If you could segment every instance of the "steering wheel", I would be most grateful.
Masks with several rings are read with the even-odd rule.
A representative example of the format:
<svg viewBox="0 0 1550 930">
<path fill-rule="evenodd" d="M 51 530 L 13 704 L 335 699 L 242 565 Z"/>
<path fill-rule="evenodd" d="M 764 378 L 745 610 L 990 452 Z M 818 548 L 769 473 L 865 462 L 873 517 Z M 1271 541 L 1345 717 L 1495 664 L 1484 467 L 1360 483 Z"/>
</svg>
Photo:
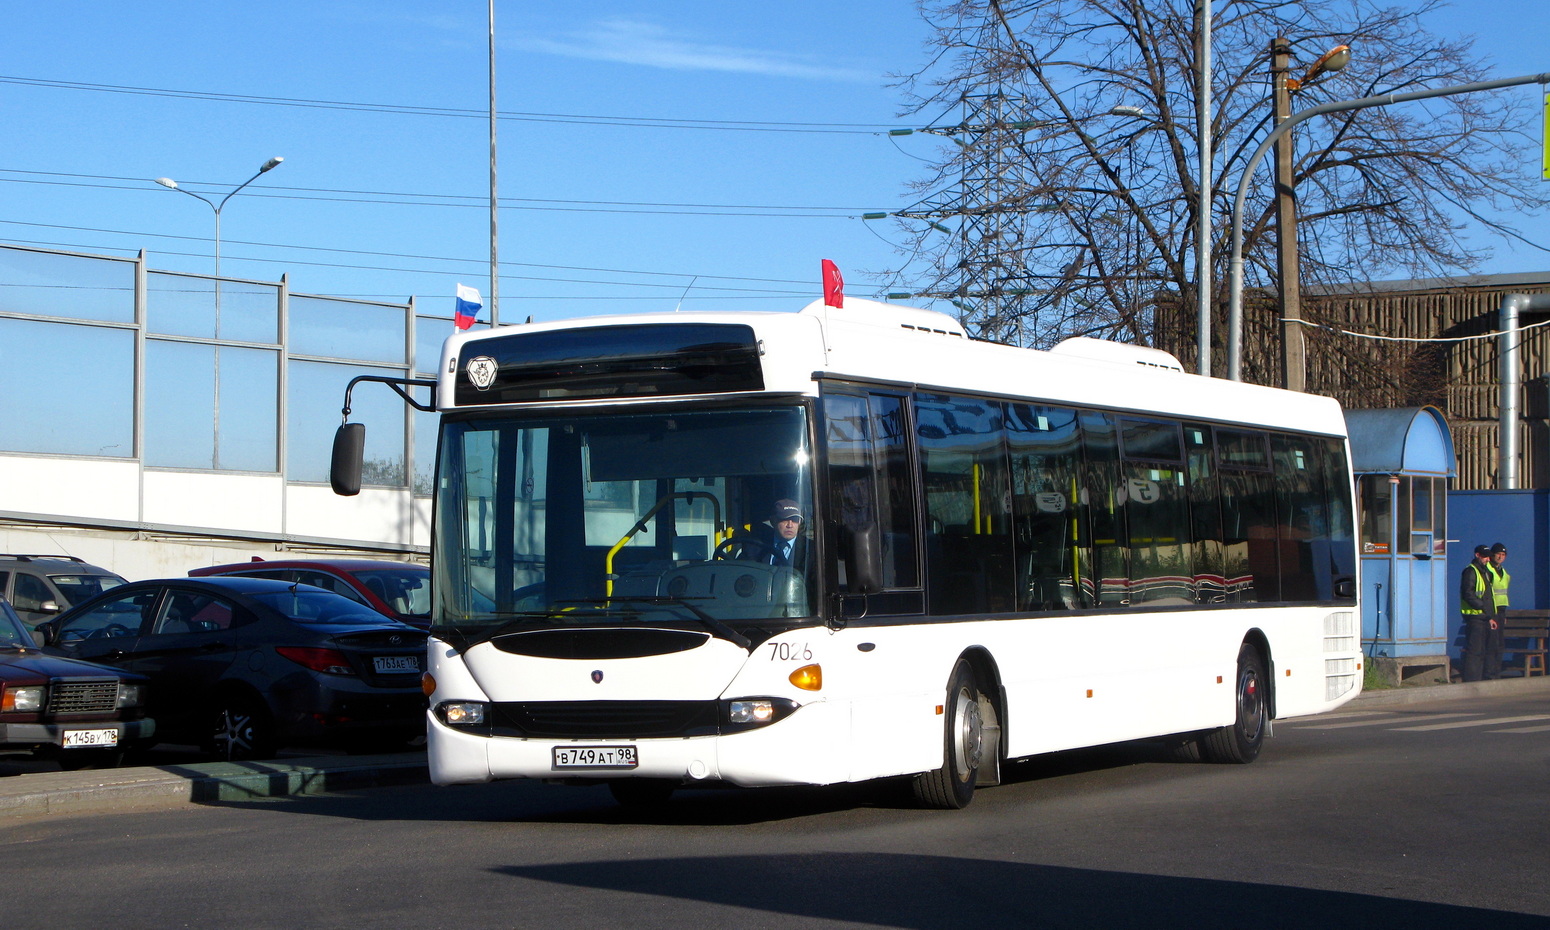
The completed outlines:
<svg viewBox="0 0 1550 930">
<path fill-rule="evenodd" d="M 111 623 L 90 635 L 101 638 L 133 635 L 134 631 L 124 625 L 117 623 Z"/>
<path fill-rule="evenodd" d="M 711 556 L 712 560 L 724 560 L 733 559 L 734 550 L 738 551 L 737 558 L 744 559 L 760 560 L 770 555 L 772 551 L 771 545 L 757 536 L 746 535 L 729 537 L 717 546 Z"/>
</svg>

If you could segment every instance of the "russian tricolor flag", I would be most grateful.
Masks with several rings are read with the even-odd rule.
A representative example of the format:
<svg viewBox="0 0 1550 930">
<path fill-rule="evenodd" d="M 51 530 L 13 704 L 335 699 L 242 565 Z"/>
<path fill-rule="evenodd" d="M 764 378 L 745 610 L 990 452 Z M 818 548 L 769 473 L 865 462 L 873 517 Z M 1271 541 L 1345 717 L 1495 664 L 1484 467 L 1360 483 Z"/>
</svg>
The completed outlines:
<svg viewBox="0 0 1550 930">
<path fill-rule="evenodd" d="M 482 300 L 478 290 L 458 283 L 456 287 L 456 296 L 454 322 L 458 330 L 465 330 L 469 328 L 476 322 L 478 314 L 482 306 Z"/>
</svg>

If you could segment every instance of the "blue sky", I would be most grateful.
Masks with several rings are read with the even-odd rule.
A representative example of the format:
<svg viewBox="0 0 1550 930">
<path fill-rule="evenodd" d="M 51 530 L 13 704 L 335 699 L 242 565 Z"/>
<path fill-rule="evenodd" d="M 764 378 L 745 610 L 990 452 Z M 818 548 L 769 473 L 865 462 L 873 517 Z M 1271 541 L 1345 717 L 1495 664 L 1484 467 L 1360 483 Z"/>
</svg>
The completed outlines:
<svg viewBox="0 0 1550 930">
<path fill-rule="evenodd" d="M 7 130 L 0 156 L 0 240 L 107 254 L 148 250 L 152 268 L 210 272 L 214 218 L 209 207 L 150 182 L 163 175 L 217 200 L 274 155 L 286 161 L 231 200 L 222 213 L 222 271 L 229 276 L 275 281 L 284 273 L 297 292 L 420 300 L 423 307 L 450 314 L 455 282 L 488 290 L 487 18 L 485 0 L 325 0 L 252 3 L 146 1 L 13 4 L 0 40 L 0 94 Z M 891 224 L 862 221 L 861 213 L 904 208 L 932 138 L 890 139 L 886 130 L 923 124 L 898 115 L 902 98 L 888 74 L 913 70 L 924 60 L 926 29 L 904 0 L 794 1 L 768 4 L 497 1 L 498 90 L 499 128 L 501 320 L 688 308 L 795 309 L 820 295 L 819 260 L 831 258 L 845 271 L 848 293 L 865 297 L 913 286 L 881 273 L 902 263 Z M 1507 0 L 1440 15 L 1431 25 L 1439 34 L 1475 33 L 1500 77 L 1550 70 L 1550 21 L 1539 0 Z M 1490 273 L 1550 269 L 1545 252 L 1503 248 Z M 1538 242 L 1550 244 L 1550 222 L 1527 226 Z"/>
</svg>

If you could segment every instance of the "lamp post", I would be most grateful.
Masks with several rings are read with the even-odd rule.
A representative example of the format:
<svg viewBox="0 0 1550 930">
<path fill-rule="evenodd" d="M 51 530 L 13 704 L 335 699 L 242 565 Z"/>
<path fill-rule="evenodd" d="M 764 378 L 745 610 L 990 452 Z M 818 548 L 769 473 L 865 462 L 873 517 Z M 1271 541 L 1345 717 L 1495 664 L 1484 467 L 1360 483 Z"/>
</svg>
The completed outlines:
<svg viewBox="0 0 1550 930">
<path fill-rule="evenodd" d="M 1533 83 L 1550 85 L 1550 72 L 1411 92 L 1382 95 L 1347 101 L 1337 101 L 1318 105 L 1295 113 L 1267 136 L 1248 160 L 1240 177 L 1232 214 L 1232 249 L 1230 262 L 1229 315 L 1229 379 L 1241 381 L 1242 277 L 1242 211 L 1249 183 L 1256 168 L 1268 150 L 1298 123 L 1317 115 L 1391 105 L 1397 103 L 1490 90 Z"/>
<path fill-rule="evenodd" d="M 1200 49 L 1197 58 L 1199 65 L 1197 76 L 1197 130 L 1199 142 L 1199 168 L 1197 216 L 1197 275 L 1198 279 L 1197 310 L 1197 373 L 1203 376 L 1211 377 L 1211 257 L 1213 173 L 1212 127 L 1211 0 L 1196 0 L 1195 14 L 1199 24 Z"/>
<path fill-rule="evenodd" d="M 1295 168 L 1292 135 L 1288 132 L 1279 139 L 1275 148 L 1275 180 L 1278 258 L 1278 283 L 1282 322 L 1282 387 L 1301 392 L 1306 389 L 1306 359 L 1304 335 L 1301 324 L 1299 259 L 1296 232 Z M 1338 71 L 1350 62 L 1351 51 L 1348 45 L 1338 45 L 1316 60 L 1301 80 L 1288 77 L 1292 47 L 1285 37 L 1276 37 L 1271 43 L 1274 125 L 1278 126 L 1291 117 L 1291 94 L 1324 74 Z"/>
<path fill-rule="evenodd" d="M 203 196 L 180 187 L 176 181 L 168 177 L 160 177 L 153 179 L 157 184 L 195 198 L 203 202 L 213 210 L 215 219 L 214 256 L 216 337 L 220 334 L 220 245 L 221 239 L 220 224 L 221 212 L 226 203 L 236 194 L 261 175 L 280 165 L 284 161 L 283 157 L 277 156 L 271 158 L 261 165 L 257 172 L 222 198 L 218 204 Z"/>
<path fill-rule="evenodd" d="M 172 190 L 189 195 L 203 202 L 213 210 L 215 219 L 214 257 L 214 336 L 218 341 L 221 335 L 221 314 L 220 225 L 221 211 L 229 200 L 258 177 L 283 163 L 283 157 L 275 156 L 264 162 L 254 174 L 235 188 L 217 203 L 201 195 L 181 188 L 173 179 L 166 177 L 154 178 L 155 183 Z M 213 348 L 213 423 L 212 468 L 220 469 L 220 347 L 217 343 Z"/>
</svg>

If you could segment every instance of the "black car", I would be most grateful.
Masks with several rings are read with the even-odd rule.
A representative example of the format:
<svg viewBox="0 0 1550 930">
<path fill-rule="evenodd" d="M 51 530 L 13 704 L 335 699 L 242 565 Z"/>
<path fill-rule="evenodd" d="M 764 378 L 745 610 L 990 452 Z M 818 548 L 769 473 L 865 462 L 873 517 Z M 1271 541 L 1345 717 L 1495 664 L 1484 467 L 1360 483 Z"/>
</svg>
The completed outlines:
<svg viewBox="0 0 1550 930">
<path fill-rule="evenodd" d="M 285 745 L 326 745 L 360 751 L 400 749 L 424 733 L 424 699 L 419 685 L 425 659 L 425 632 L 387 618 L 355 601 L 310 585 L 245 577 L 208 577 L 142 581 L 123 585 L 84 603 L 41 626 L 50 648 L 72 657 L 102 662 L 147 676 L 151 683 L 151 709 L 161 741 L 196 744 L 224 760 L 268 758 Z"/>
<path fill-rule="evenodd" d="M 100 665 L 43 653 L 8 602 L 0 598 L 0 722 L 0 753 L 28 753 L 57 760 L 64 769 L 118 765 L 127 750 L 148 745 L 155 731 L 153 721 L 145 717 L 146 678 Z"/>
</svg>

